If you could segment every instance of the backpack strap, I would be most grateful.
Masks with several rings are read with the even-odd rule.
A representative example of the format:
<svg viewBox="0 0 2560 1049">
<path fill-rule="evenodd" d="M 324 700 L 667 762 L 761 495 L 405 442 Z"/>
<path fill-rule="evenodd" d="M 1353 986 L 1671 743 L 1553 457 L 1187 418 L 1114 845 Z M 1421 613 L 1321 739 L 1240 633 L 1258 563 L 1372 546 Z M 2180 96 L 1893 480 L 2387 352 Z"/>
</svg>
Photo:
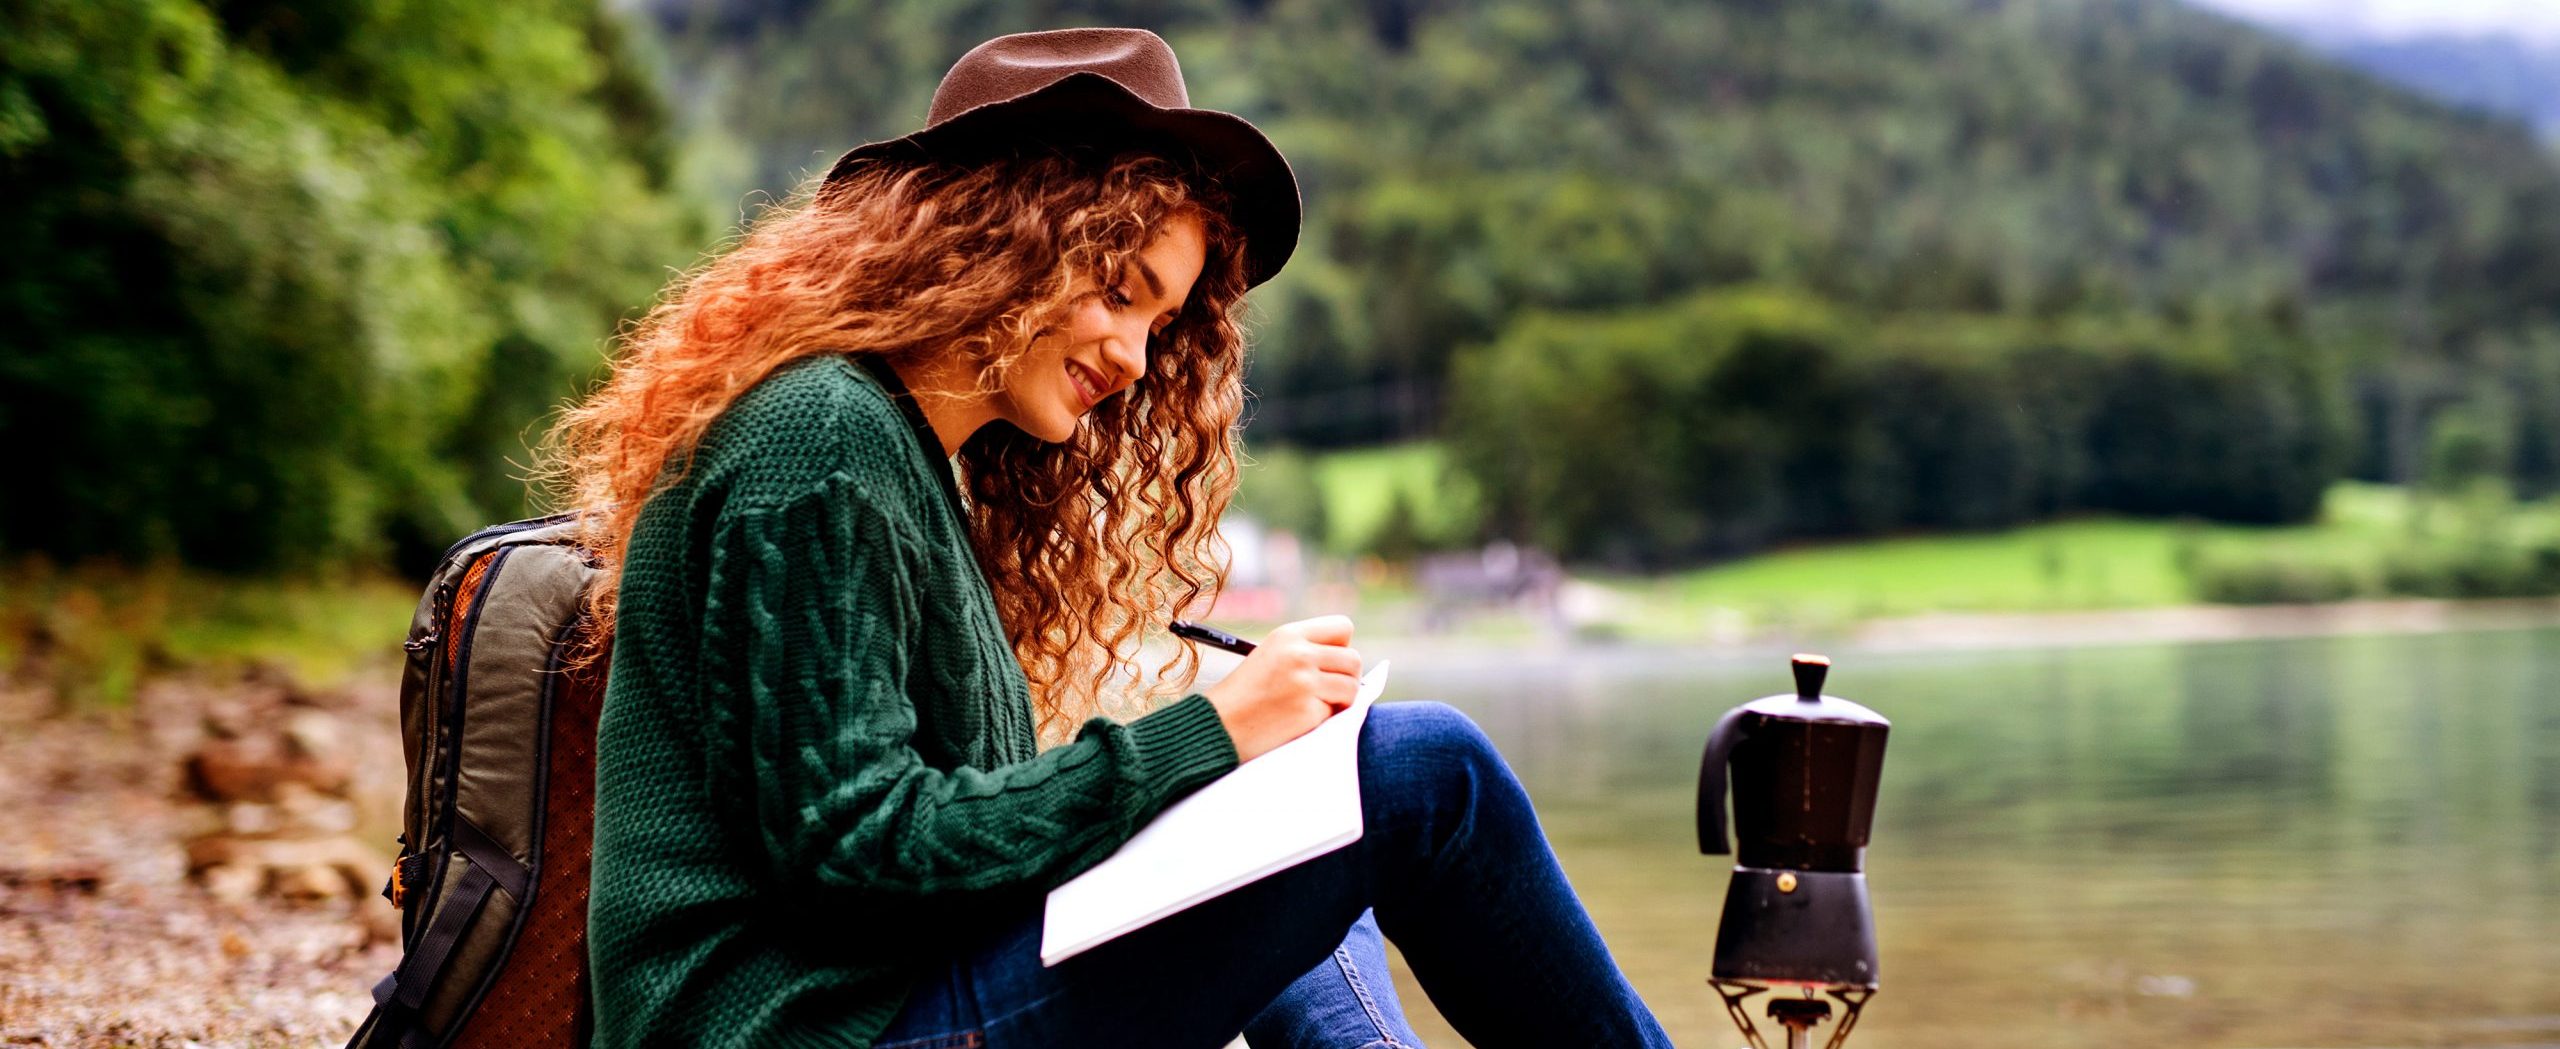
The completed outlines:
<svg viewBox="0 0 2560 1049">
<path fill-rule="evenodd" d="M 416 946 L 406 953 L 391 978 L 394 986 L 392 1001 L 411 1019 L 424 1006 L 425 994 L 443 970 L 455 945 L 486 904 L 490 891 L 496 887 L 495 879 L 479 866 L 467 863 L 455 887 L 444 899 Z"/>
<path fill-rule="evenodd" d="M 348 1044 L 352 1046 L 423 1049 L 441 1040 L 429 1037 L 419 1022 L 427 991 L 434 987 L 454 948 L 484 906 L 496 882 L 476 867 L 468 867 L 420 936 L 405 953 L 399 966 L 372 989 L 376 1005 Z"/>
</svg>

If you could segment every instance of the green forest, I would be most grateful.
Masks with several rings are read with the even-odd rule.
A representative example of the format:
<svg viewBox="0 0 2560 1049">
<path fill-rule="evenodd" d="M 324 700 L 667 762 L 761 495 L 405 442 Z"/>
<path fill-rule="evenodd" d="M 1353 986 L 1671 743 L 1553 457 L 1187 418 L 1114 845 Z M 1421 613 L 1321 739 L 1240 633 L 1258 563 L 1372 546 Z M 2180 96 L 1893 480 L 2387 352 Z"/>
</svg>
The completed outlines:
<svg viewBox="0 0 2560 1049">
<path fill-rule="evenodd" d="M 634 53 L 627 23 L 586 0 L 487 0 L 318 4 L 271 0 L 19 0 L 0 9 L 0 240 L 13 248 L 0 259 L 0 441 L 17 450 L 14 489 L 0 505 L 0 550 L 164 560 L 247 573 L 367 560 L 415 567 L 471 528 L 523 512 L 525 441 L 543 416 L 603 364 L 606 337 L 710 238 L 670 185 L 676 147 L 662 94 Z"/>
<path fill-rule="evenodd" d="M 529 512 L 520 469 L 546 412 L 597 373 L 611 330 L 763 203 L 782 199 L 845 147 L 914 130 L 943 68 L 996 33 L 1090 23 L 1154 27 L 1181 53 L 1194 102 L 1255 120 L 1294 162 L 1308 205 L 1300 253 L 1254 304 L 1253 446 L 1316 451 L 1434 438 L 1483 499 L 1477 535 L 1528 539 L 1581 563 L 1660 568 L 1730 557 L 1796 538 L 1987 528 L 2090 511 L 2273 524 L 2309 519 L 2337 481 L 2503 485 L 2528 498 L 2560 487 L 2560 163 L 2520 125 L 2435 105 L 2242 24 L 2167 0 L 1524 0 L 982 0 L 587 1 L 22 0 L 0 16 L 0 168 L 14 253 L 0 267 L 10 352 L 0 355 L 0 440 L 35 449 L 0 517 L 0 549 L 106 555 L 251 570 L 361 558 L 413 567 L 472 526 Z"/>
</svg>

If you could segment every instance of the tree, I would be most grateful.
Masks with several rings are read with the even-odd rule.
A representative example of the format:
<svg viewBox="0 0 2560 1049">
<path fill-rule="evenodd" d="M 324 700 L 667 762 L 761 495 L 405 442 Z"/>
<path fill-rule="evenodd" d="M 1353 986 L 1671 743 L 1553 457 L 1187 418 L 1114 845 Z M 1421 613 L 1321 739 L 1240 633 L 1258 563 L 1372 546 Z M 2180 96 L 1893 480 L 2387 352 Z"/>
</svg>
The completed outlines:
<svg viewBox="0 0 2560 1049">
<path fill-rule="evenodd" d="M 10 321 L 0 364 L 0 442 L 45 453 L 25 457 L 15 497 L 0 504 L 0 547 L 66 556 L 173 557 L 216 568 L 250 570 L 395 554 L 414 564 L 473 526 L 523 513 L 524 488 L 507 474 L 524 430 L 593 368 L 612 324 L 644 302 L 687 239 L 664 185 L 663 134 L 603 13 L 591 2 L 359 2 L 330 6 L 185 0 L 28 0 L 0 14 L 0 189 L 11 201 L 0 228 L 15 250 L 0 260 L 0 303 Z"/>
</svg>

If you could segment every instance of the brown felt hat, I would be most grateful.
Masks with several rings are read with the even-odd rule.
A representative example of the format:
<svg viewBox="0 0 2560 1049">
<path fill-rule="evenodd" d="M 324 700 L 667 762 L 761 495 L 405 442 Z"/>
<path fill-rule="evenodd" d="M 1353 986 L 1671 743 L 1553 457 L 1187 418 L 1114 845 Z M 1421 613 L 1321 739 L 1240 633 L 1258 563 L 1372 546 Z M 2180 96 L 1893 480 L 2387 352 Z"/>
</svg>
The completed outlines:
<svg viewBox="0 0 2560 1049">
<path fill-rule="evenodd" d="M 1302 209 L 1295 177 L 1279 151 L 1251 123 L 1226 112 L 1191 108 L 1176 56 L 1164 40 L 1145 29 L 1090 28 L 1006 35 L 983 43 L 960 58 L 941 81 L 932 100 L 926 127 L 906 136 L 856 147 L 838 158 L 825 179 L 831 183 L 876 159 L 963 160 L 1031 143 L 1124 145 L 1163 151 L 1221 187 L 1233 202 L 1231 218 L 1244 237 L 1248 286 L 1259 284 L 1278 272 L 1294 251 Z"/>
</svg>

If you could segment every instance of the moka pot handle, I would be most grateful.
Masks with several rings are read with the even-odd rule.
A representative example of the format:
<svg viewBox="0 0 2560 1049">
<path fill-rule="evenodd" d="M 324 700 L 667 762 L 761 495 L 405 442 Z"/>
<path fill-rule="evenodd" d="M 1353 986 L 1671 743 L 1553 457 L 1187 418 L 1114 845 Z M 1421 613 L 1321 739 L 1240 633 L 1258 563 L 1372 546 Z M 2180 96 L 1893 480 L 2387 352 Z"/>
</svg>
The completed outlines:
<svg viewBox="0 0 2560 1049">
<path fill-rule="evenodd" d="M 1731 852 L 1726 819 L 1726 799 L 1729 761 L 1734 748 L 1748 736 L 1747 707 L 1737 707 L 1724 715 L 1714 727 L 1703 751 L 1698 789 L 1697 818 L 1698 839 L 1702 854 L 1722 855 Z"/>
</svg>

